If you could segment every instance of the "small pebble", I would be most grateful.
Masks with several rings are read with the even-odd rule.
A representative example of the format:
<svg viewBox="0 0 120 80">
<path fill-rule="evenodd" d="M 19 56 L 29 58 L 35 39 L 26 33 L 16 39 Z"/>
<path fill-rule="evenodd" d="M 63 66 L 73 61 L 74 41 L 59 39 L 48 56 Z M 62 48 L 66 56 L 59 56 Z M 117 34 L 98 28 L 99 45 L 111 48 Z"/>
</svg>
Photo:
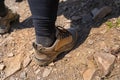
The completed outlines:
<svg viewBox="0 0 120 80">
<path fill-rule="evenodd" d="M 0 64 L 0 70 L 2 70 L 6 67 L 5 66 L 4 64 Z"/>
</svg>

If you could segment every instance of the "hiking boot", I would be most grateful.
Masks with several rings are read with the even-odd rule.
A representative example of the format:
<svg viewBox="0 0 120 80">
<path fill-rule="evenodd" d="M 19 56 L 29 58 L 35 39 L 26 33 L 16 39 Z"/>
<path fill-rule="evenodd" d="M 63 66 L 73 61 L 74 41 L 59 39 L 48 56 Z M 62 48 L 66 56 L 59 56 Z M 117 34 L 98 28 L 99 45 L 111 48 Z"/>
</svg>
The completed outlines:
<svg viewBox="0 0 120 80">
<path fill-rule="evenodd" d="M 34 58 L 37 63 L 41 66 L 46 66 L 47 65 L 55 59 L 60 53 L 64 52 L 69 51 L 74 47 L 77 40 L 77 32 L 74 28 L 72 29 L 67 30 L 61 27 L 57 27 L 56 30 L 56 40 L 53 45 L 49 47 L 45 47 L 39 44 L 34 43 L 36 42 L 33 43 L 33 47 L 35 50 Z"/>
<path fill-rule="evenodd" d="M 19 19 L 19 15 L 17 13 L 13 13 L 12 10 L 8 9 L 8 12 L 6 16 L 4 17 L 0 17 L 0 34 L 3 34 L 9 31 L 10 27 L 10 24 L 15 21 Z"/>
</svg>

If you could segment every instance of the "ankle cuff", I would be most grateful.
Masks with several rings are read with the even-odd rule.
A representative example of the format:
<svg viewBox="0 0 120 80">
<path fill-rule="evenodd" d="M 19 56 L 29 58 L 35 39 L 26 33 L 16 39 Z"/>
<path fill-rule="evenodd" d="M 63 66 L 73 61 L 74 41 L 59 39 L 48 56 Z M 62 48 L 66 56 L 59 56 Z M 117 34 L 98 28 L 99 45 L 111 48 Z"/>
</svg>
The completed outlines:
<svg viewBox="0 0 120 80">
<path fill-rule="evenodd" d="M 55 40 L 55 38 L 45 37 L 40 36 L 36 36 L 36 42 L 37 44 L 41 44 L 42 46 L 47 47 L 51 46 Z"/>
</svg>

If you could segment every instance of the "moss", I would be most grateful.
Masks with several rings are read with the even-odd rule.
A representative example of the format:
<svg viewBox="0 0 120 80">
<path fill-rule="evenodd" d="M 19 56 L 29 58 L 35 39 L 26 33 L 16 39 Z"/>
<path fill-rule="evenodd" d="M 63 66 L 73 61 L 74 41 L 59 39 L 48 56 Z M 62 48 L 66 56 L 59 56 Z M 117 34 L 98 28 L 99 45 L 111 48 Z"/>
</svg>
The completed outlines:
<svg viewBox="0 0 120 80">
<path fill-rule="evenodd" d="M 111 21 L 107 21 L 106 24 L 109 28 L 115 27 L 114 26 L 114 25 Z"/>
<path fill-rule="evenodd" d="M 120 27 L 120 18 L 118 18 L 116 22 L 116 27 Z"/>
<path fill-rule="evenodd" d="M 109 28 L 118 27 L 120 27 L 120 18 L 116 19 L 116 22 L 114 23 L 111 21 L 107 21 L 106 24 Z"/>
</svg>

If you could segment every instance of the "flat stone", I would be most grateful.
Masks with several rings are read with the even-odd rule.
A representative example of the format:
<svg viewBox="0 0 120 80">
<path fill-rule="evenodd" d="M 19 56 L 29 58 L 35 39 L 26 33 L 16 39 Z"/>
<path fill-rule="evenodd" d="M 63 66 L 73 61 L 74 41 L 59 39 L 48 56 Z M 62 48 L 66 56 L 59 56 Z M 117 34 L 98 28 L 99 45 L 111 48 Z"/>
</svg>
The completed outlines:
<svg viewBox="0 0 120 80">
<path fill-rule="evenodd" d="M 101 70 L 102 76 L 105 76 L 110 73 L 114 65 L 115 60 L 115 56 L 108 53 L 96 53 L 95 55 L 94 53 L 94 58 L 100 70 Z"/>
<path fill-rule="evenodd" d="M 22 60 L 23 58 L 23 54 L 19 54 L 14 57 L 5 59 L 4 61 L 7 63 L 5 71 L 6 77 L 6 78 L 10 76 L 15 73 L 21 69 Z"/>
<path fill-rule="evenodd" d="M 29 56 L 25 58 L 23 62 L 23 67 L 26 67 L 30 64 L 31 60 Z"/>
</svg>

